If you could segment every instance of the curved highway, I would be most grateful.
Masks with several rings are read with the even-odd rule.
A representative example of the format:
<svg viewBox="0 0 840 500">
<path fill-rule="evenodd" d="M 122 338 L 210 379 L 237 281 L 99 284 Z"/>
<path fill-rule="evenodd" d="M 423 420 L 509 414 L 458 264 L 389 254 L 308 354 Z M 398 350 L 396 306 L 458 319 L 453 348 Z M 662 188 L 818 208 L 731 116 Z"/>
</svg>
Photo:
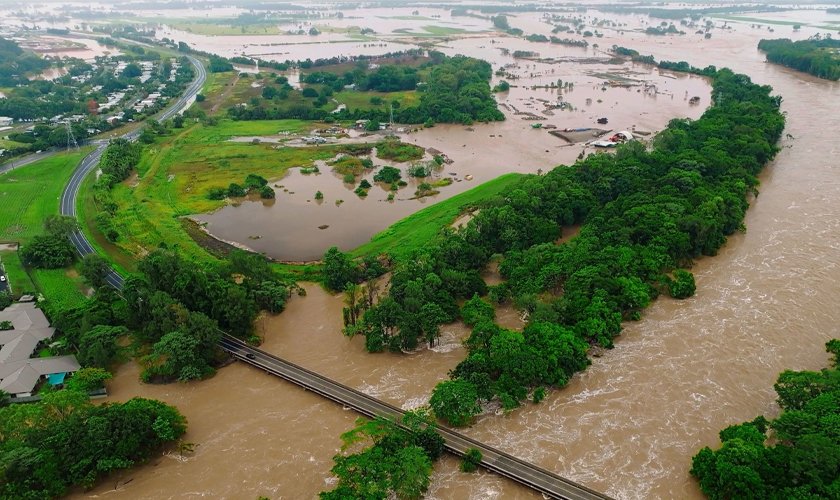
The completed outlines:
<svg viewBox="0 0 840 500">
<path fill-rule="evenodd" d="M 87 175 L 96 168 L 107 145 L 107 141 L 95 141 L 96 149 L 83 158 L 73 173 L 61 196 L 60 205 L 60 214 L 68 216 L 76 217 L 76 205 L 78 193 L 83 182 Z M 196 71 L 196 77 L 178 99 L 164 110 L 157 118 L 162 121 L 170 118 L 187 108 L 191 101 L 200 91 L 206 79 L 207 74 L 202 62 L 192 56 L 186 56 Z M 80 255 L 83 256 L 96 252 L 83 232 L 75 231 L 70 237 L 72 243 Z M 106 278 L 107 283 L 117 289 L 121 289 L 124 283 L 124 278 L 112 269 Z M 143 131 L 141 126 L 133 131 L 125 134 L 120 137 L 132 141 L 137 139 Z"/>
</svg>

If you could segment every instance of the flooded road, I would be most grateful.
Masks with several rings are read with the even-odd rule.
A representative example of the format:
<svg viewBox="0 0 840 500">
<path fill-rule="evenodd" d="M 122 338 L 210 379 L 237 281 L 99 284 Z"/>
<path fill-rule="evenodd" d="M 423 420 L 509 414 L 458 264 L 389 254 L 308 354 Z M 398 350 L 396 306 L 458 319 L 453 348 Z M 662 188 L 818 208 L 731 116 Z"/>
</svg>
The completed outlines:
<svg viewBox="0 0 840 500">
<path fill-rule="evenodd" d="M 761 176 L 761 192 L 746 215 L 747 233 L 733 236 L 717 257 L 701 259 L 694 268 L 698 286 L 697 296 L 683 302 L 660 298 L 645 313 L 641 322 L 628 323 L 615 345 L 561 391 L 552 391 L 541 405 L 527 405 L 508 415 L 486 414 L 467 434 L 620 499 L 702 498 L 688 472 L 691 456 L 703 445 L 717 446 L 717 432 L 725 426 L 777 411 L 772 385 L 781 369 L 818 369 L 828 363 L 823 342 L 839 335 L 835 302 L 840 290 L 840 176 L 836 132 L 840 127 L 840 85 L 765 63 L 754 45 L 768 31 L 737 24 L 730 32 L 715 31 L 711 41 L 695 36 L 654 38 L 638 33 L 606 34 L 600 45 L 620 44 L 663 59 L 688 60 L 695 66 L 728 66 L 774 88 L 784 99 L 789 138 L 782 141 L 783 150 Z M 331 457 L 339 447 L 338 435 L 351 427 L 354 416 L 339 407 L 239 364 L 222 369 L 214 379 L 196 384 L 151 387 L 137 384 L 135 368 L 123 368 L 111 388 L 120 400 L 139 393 L 178 405 L 190 420 L 189 440 L 200 444 L 195 455 L 184 462 L 169 457 L 125 474 L 134 480 L 117 490 L 119 498 L 252 498 L 262 493 L 273 498 L 312 498 L 326 486 Z M 464 354 L 456 340 L 467 332 L 450 326 L 441 352 L 424 352 L 405 356 L 364 354 L 360 340 L 340 336 L 340 299 L 309 286 L 307 298 L 294 298 L 285 313 L 260 324 L 266 349 L 404 407 L 418 405 Z M 455 472 L 455 461 L 448 458 L 437 465 L 429 498 L 537 498 L 532 493 L 491 475 L 467 475 Z M 114 488 L 111 481 L 85 496 L 104 496 Z M 778 28 L 776 36 L 808 37 L 808 29 L 795 36 Z"/>
</svg>

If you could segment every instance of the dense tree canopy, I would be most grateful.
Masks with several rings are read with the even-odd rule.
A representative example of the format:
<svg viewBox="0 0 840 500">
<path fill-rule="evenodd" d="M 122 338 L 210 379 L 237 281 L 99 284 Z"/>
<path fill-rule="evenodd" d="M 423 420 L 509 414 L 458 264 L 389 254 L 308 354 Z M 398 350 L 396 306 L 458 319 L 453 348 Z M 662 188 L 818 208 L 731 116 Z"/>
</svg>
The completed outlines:
<svg viewBox="0 0 840 500">
<path fill-rule="evenodd" d="M 610 348 L 623 320 L 638 319 L 641 311 L 670 284 L 673 295 L 685 298 L 693 293 L 694 283 L 690 272 L 673 270 L 688 266 L 695 257 L 715 254 L 729 235 L 740 229 L 747 206 L 746 195 L 757 188 L 756 175 L 777 150 L 776 144 L 784 125 L 779 98 L 770 95 L 770 87 L 754 85 L 747 77 L 724 70 L 713 70 L 713 106 L 697 121 L 674 119 L 648 150 L 639 143 L 629 143 L 612 154 L 593 154 L 571 167 L 559 167 L 544 175 L 530 177 L 498 199 L 489 200 L 465 228 L 455 231 L 447 228 L 433 241 L 394 267 L 388 295 L 364 313 L 353 332 L 368 336 L 368 349 L 413 349 L 430 334 L 433 319 L 444 323 L 462 315 L 476 326 L 467 344 L 470 356 L 453 371 L 452 377 L 473 385 L 479 400 L 499 398 L 507 409 L 516 406 L 535 387 L 565 385 L 573 373 L 587 366 L 586 352 L 590 343 Z M 495 253 L 504 255 L 499 270 L 506 282 L 488 289 L 495 300 L 511 299 L 529 315 L 529 324 L 522 333 L 505 330 L 482 318 L 484 308 L 472 301 L 466 310 L 460 312 L 455 301 L 484 295 L 488 290 L 479 273 Z M 564 244 L 556 243 L 562 227 L 582 223 L 580 234 Z M 434 304 L 438 309 L 433 316 L 426 306 Z"/>
<path fill-rule="evenodd" d="M 471 123 L 475 121 L 504 121 L 504 115 L 497 107 L 489 86 L 492 71 L 489 63 L 461 55 L 450 57 L 438 52 L 430 52 L 428 61 L 417 68 L 397 65 L 383 65 L 369 72 L 365 65 L 352 71 L 339 74 L 322 70 L 310 73 L 303 78 L 305 83 L 320 85 L 320 92 L 311 87 L 305 87 L 301 93 L 303 97 L 313 97 L 341 90 L 345 85 L 354 84 L 361 90 L 386 91 L 416 89 L 420 94 L 420 102 L 415 106 L 393 108 L 394 119 L 398 122 L 417 124 L 426 122 L 449 123 Z M 323 119 L 328 116 L 338 120 L 368 119 L 379 122 L 389 122 L 391 109 L 344 109 L 336 113 L 314 101 L 289 98 L 290 94 L 297 92 L 285 83 L 278 92 L 270 92 L 270 101 L 247 107 L 237 106 L 229 108 L 228 114 L 235 119 L 276 119 L 280 118 Z M 294 104 L 285 103 L 284 96 Z"/>
<path fill-rule="evenodd" d="M 774 387 L 779 396 L 778 402 L 783 411 L 779 417 L 769 422 L 762 416 L 753 421 L 731 426 L 720 432 L 721 448 L 713 451 L 706 446 L 694 457 L 691 472 L 699 480 L 702 491 L 711 499 L 748 498 L 795 499 L 840 497 L 840 368 L 838 364 L 840 341 L 831 340 L 826 349 L 834 354 L 833 366 L 820 372 L 783 372 Z"/>
<path fill-rule="evenodd" d="M 360 443 L 368 443 L 367 447 L 359 452 L 351 454 L 339 454 L 334 457 L 335 465 L 331 471 L 339 479 L 335 489 L 320 494 L 320 498 L 327 500 L 338 500 L 361 498 L 373 500 L 383 500 L 394 496 L 401 500 L 419 499 L 429 487 L 432 463 L 440 457 L 444 450 L 443 438 L 437 434 L 433 418 L 422 412 L 408 412 L 401 421 L 402 428 L 392 421 L 380 418 L 372 420 L 359 419 L 355 428 L 342 435 L 343 450 Z"/>
<path fill-rule="evenodd" d="M 835 40 L 829 37 L 821 38 L 817 36 L 809 39 L 794 42 L 789 39 L 764 39 L 759 42 L 758 49 L 766 53 L 767 61 L 779 64 L 826 79 L 833 80 L 840 80 L 840 40 Z"/>
<path fill-rule="evenodd" d="M 11 405 L 0 410 L 0 495 L 4 498 L 33 499 L 61 497 L 72 486 L 92 487 L 100 477 L 113 471 L 127 468 L 148 458 L 163 446 L 178 439 L 186 431 L 186 419 L 174 408 L 158 401 L 136 398 L 123 403 L 111 403 L 92 405 L 83 391 L 65 390 L 45 395 L 41 403 Z"/>
</svg>

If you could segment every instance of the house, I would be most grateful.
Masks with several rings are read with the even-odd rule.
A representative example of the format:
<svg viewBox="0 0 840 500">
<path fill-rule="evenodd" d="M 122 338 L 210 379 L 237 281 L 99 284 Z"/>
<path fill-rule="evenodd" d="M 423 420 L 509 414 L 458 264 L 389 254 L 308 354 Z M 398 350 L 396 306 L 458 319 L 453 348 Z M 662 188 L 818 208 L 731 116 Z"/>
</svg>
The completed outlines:
<svg viewBox="0 0 840 500">
<path fill-rule="evenodd" d="M 11 126 L 13 123 L 13 119 L 14 118 L 2 116 L 4 117 L 0 117 L 0 127 L 2 127 Z"/>
<path fill-rule="evenodd" d="M 44 380 L 53 385 L 61 385 L 67 375 L 79 371 L 80 365 L 73 355 L 31 358 L 40 343 L 53 337 L 54 331 L 43 312 L 31 302 L 25 303 L 18 302 L 0 311 L 0 322 L 8 321 L 14 326 L 12 330 L 0 331 L 0 389 L 10 394 L 12 398 L 29 397 L 39 382 Z"/>
</svg>

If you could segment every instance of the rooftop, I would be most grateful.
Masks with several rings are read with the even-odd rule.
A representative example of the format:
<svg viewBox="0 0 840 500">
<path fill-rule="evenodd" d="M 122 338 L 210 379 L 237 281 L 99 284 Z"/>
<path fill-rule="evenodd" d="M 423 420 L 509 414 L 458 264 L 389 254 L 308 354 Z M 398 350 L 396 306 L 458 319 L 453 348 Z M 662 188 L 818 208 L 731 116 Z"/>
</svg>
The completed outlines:
<svg viewBox="0 0 840 500">
<path fill-rule="evenodd" d="M 41 341 L 52 338 L 55 330 L 49 326 L 49 322 L 43 312 L 35 307 L 35 303 L 22 303 L 18 302 L 0 311 L 0 322 L 9 321 L 13 326 L 12 330 L 0 331 L 0 383 L 0 389 L 14 395 L 31 393 L 41 376 L 74 372 L 81 368 L 78 362 L 73 355 L 38 358 L 30 358 Z"/>
</svg>

